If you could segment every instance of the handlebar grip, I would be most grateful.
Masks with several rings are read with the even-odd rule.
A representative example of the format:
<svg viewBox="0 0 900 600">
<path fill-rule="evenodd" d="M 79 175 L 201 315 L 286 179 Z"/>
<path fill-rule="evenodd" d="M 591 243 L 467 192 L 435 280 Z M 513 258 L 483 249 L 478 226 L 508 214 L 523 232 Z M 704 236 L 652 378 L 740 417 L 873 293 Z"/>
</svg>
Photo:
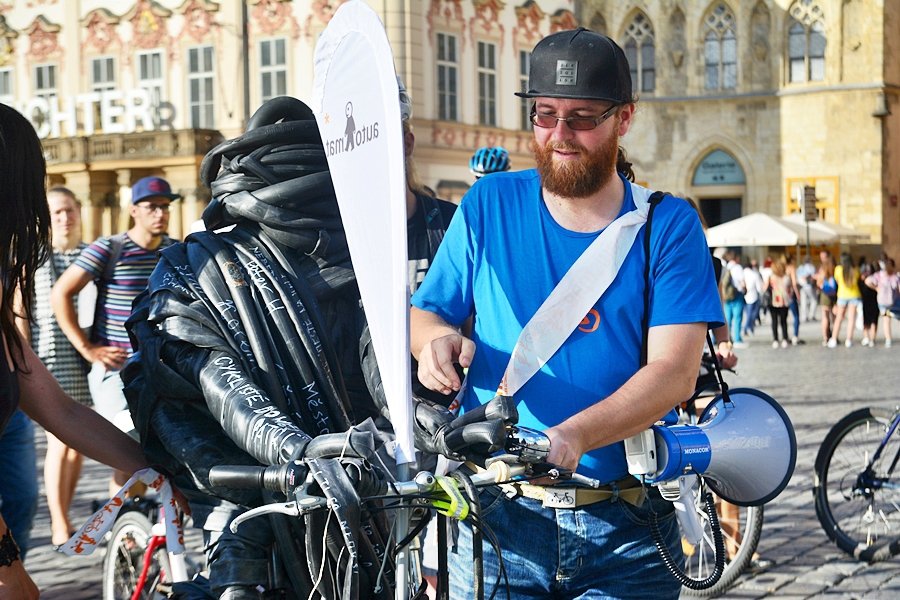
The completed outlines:
<svg viewBox="0 0 900 600">
<path fill-rule="evenodd" d="M 506 424 L 498 419 L 486 422 L 473 423 L 446 433 L 444 440 L 446 445 L 452 452 L 467 455 L 466 449 L 471 449 L 480 454 L 490 454 L 504 447 L 506 436 Z"/>
<path fill-rule="evenodd" d="M 264 479 L 267 468 L 260 466 L 251 466 L 225 465 L 223 466 L 212 466 L 209 472 L 209 481 L 213 486 L 224 487 L 239 489 L 259 489 L 263 488 Z"/>
<path fill-rule="evenodd" d="M 291 461 L 285 464 L 266 467 L 233 465 L 215 466 L 210 469 L 209 476 L 210 483 L 214 486 L 228 487 L 238 489 L 264 489 L 289 494 L 303 483 L 308 472 L 306 465 L 299 461 Z"/>
<path fill-rule="evenodd" d="M 488 402 L 462 414 L 451 422 L 450 429 L 457 429 L 471 424 L 490 420 L 497 419 L 506 423 L 516 423 L 518 420 L 518 413 L 512 398 L 513 397 L 497 395 Z"/>
</svg>

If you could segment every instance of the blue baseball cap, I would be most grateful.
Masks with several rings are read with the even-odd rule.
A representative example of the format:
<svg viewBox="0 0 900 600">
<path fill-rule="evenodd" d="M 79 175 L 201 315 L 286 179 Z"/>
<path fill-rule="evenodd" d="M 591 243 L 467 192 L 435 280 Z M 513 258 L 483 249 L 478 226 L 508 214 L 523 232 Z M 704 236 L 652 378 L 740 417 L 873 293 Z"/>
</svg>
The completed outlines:
<svg viewBox="0 0 900 600">
<path fill-rule="evenodd" d="M 164 179 L 159 177 L 152 176 L 139 179 L 132 187 L 132 204 L 136 204 L 148 198 L 155 197 L 161 197 L 166 198 L 172 201 L 182 198 L 181 194 L 176 194 L 171 191 L 171 185 Z"/>
</svg>

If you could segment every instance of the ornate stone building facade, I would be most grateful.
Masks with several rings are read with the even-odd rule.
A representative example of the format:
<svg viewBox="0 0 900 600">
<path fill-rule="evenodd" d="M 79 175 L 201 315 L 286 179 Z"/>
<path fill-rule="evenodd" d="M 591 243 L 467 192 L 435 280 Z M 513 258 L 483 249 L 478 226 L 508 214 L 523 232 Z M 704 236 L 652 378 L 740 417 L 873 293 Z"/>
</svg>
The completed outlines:
<svg viewBox="0 0 900 600">
<path fill-rule="evenodd" d="M 670 0 L 648 1 L 584 0 L 578 13 L 583 23 L 616 39 L 629 55 L 640 101 L 636 125 L 623 141 L 639 177 L 655 187 L 696 197 L 711 224 L 754 212 L 781 215 L 799 211 L 798 194 L 804 185 L 815 187 L 819 217 L 869 233 L 872 245 L 854 249 L 874 259 L 873 251 L 882 245 L 891 256 L 900 256 L 900 31 L 900 2 L 856 0 Z"/>
<path fill-rule="evenodd" d="M 444 197 L 457 200 L 472 181 L 467 164 L 475 148 L 499 144 L 511 151 L 513 169 L 532 167 L 527 103 L 513 96 L 526 82 L 530 48 L 545 34 L 583 24 L 612 36 L 627 50 L 640 100 L 637 124 L 623 141 L 640 179 L 652 186 L 696 197 L 712 224 L 755 211 L 779 215 L 796 209 L 796 192 L 805 184 L 815 187 L 821 217 L 864 230 L 894 255 L 900 255 L 900 105 L 899 0 L 370 0 L 384 22 L 394 52 L 397 70 L 412 94 L 417 168 L 422 181 Z M 126 228 L 130 183 L 147 174 L 165 175 L 185 197 L 171 218 L 171 234 L 181 237 L 209 199 L 198 179 L 199 164 L 209 147 L 241 132 L 248 116 L 267 98 L 284 94 L 310 99 L 315 41 L 343 0 L 0 0 L 0 101 L 16 106 L 31 119 L 44 141 L 52 183 L 70 186 L 85 202 L 85 239 Z"/>
</svg>

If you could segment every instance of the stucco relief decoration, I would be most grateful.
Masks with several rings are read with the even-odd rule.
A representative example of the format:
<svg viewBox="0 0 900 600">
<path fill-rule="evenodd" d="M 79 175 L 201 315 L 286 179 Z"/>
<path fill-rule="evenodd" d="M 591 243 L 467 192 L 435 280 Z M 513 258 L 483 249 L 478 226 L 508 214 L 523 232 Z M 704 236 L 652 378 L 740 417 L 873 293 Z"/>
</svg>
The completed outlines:
<svg viewBox="0 0 900 600">
<path fill-rule="evenodd" d="M 504 3 L 499 0 L 472 0 L 475 11 L 475 16 L 470 19 L 470 30 L 474 32 L 477 31 L 484 34 L 489 34 L 499 32 L 501 39 L 506 30 L 499 20 L 500 14 L 504 7 Z"/>
<path fill-rule="evenodd" d="M 60 29 L 59 25 L 54 25 L 47 21 L 43 15 L 39 15 L 32 24 L 26 31 L 29 38 L 29 48 L 28 55 L 29 59 L 36 61 L 43 61 L 60 51 L 58 40 L 58 36 Z"/>
<path fill-rule="evenodd" d="M 540 30 L 540 25 L 546 15 L 535 0 L 529 0 L 521 6 L 515 8 L 516 18 L 516 25 L 513 31 L 513 36 L 516 42 L 528 47 L 534 46 L 542 36 Z"/>
<path fill-rule="evenodd" d="M 433 31 L 436 22 L 444 28 L 453 31 L 457 31 L 464 34 L 466 25 L 461 4 L 461 0 L 431 0 L 429 9 L 426 15 L 426 21 L 428 25 L 428 38 L 433 42 L 434 38 Z"/>
<path fill-rule="evenodd" d="M 299 37 L 299 25 L 292 16 L 292 4 L 284 0 L 259 0 L 256 4 L 251 13 L 256 26 L 263 35 L 270 35 L 287 30 L 289 26 L 294 38 Z"/>
<path fill-rule="evenodd" d="M 132 43 L 135 47 L 143 49 L 150 49 L 162 46 L 167 35 L 166 18 L 172 15 L 170 11 L 149 0 L 140 0 L 126 18 L 132 25 L 133 30 Z"/>
<path fill-rule="evenodd" d="M 567 30 L 578 28 L 578 22 L 574 15 L 571 11 L 564 9 L 560 9 L 550 17 L 550 33 Z"/>
<path fill-rule="evenodd" d="M 347 0 L 315 0 L 310 7 L 310 13 L 307 17 L 305 23 L 305 34 L 307 38 L 317 37 L 332 18 L 337 9 Z"/>
<path fill-rule="evenodd" d="M 205 0 L 190 0 L 182 6 L 181 11 L 184 16 L 184 27 L 181 35 L 190 37 L 197 42 L 201 42 L 207 37 L 214 25 L 214 13 L 219 10 L 219 4 Z"/>
<path fill-rule="evenodd" d="M 15 51 L 14 40 L 18 37 L 18 33 L 7 24 L 5 17 L 0 16 L 0 66 L 5 66 L 13 62 Z"/>
<path fill-rule="evenodd" d="M 106 52 L 109 47 L 114 44 L 122 44 L 116 29 L 119 19 L 105 9 L 96 9 L 89 14 L 85 22 L 85 26 L 87 33 L 84 42 L 84 47 L 93 47 L 100 53 Z"/>
</svg>

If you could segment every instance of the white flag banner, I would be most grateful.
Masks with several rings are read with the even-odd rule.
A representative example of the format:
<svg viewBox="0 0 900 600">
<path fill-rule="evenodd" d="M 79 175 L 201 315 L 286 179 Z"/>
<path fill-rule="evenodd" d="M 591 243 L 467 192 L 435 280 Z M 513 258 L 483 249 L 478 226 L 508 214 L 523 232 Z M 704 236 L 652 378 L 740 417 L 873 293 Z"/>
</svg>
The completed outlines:
<svg viewBox="0 0 900 600">
<path fill-rule="evenodd" d="M 340 6 L 318 40 L 315 52 L 315 69 L 312 107 L 320 130 L 368 322 L 397 441 L 395 454 L 398 464 L 414 462 L 409 352 L 406 216 L 404 153 L 397 78 L 387 36 L 380 18 L 362 0 L 352 0 Z"/>
</svg>

